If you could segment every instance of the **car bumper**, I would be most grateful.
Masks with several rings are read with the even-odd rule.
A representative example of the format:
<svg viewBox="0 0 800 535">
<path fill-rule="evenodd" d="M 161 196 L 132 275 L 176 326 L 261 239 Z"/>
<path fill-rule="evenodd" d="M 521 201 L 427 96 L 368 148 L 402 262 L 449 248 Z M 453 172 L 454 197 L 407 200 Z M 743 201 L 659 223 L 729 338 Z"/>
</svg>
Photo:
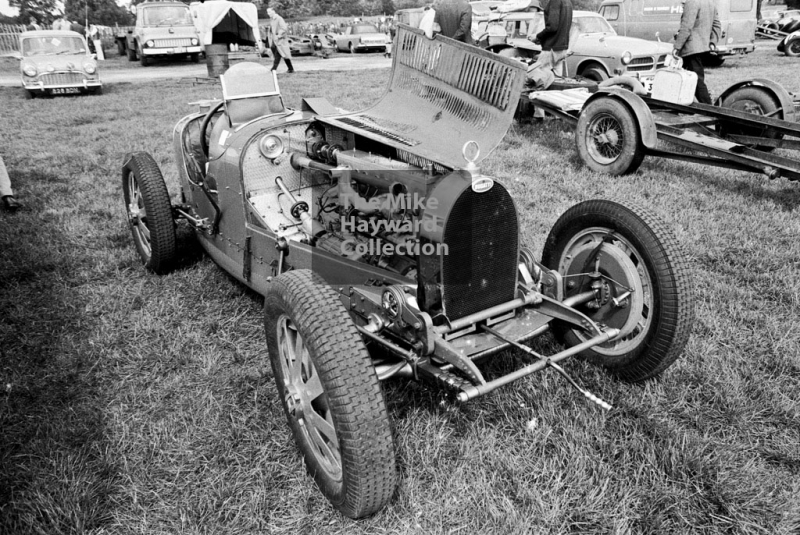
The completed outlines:
<svg viewBox="0 0 800 535">
<path fill-rule="evenodd" d="M 86 79 L 81 82 L 69 83 L 57 83 L 49 84 L 42 81 L 23 81 L 23 86 L 26 90 L 37 93 L 60 94 L 67 94 L 85 92 L 102 87 L 102 82 L 98 79 Z"/>
<path fill-rule="evenodd" d="M 184 47 L 154 48 L 146 48 L 142 49 L 141 53 L 146 56 L 168 56 L 182 54 L 194 54 L 202 51 L 204 47 L 198 46 L 188 46 Z"/>
<path fill-rule="evenodd" d="M 380 44 L 376 43 L 372 43 L 366 44 L 361 43 L 353 47 L 358 51 L 371 50 L 382 50 L 386 48 L 386 43 L 382 43 Z"/>
<path fill-rule="evenodd" d="M 745 45 L 718 45 L 714 53 L 719 56 L 739 55 L 753 52 L 755 48 L 755 44 L 749 44 Z"/>
</svg>

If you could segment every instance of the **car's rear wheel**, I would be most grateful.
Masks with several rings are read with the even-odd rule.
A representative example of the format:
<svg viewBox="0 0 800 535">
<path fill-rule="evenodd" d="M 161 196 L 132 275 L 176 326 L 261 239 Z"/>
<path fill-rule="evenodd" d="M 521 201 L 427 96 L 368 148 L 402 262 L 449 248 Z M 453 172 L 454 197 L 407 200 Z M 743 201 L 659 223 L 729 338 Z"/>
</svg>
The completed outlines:
<svg viewBox="0 0 800 535">
<path fill-rule="evenodd" d="M 687 343 L 694 315 L 693 296 L 685 257 L 674 234 L 662 220 L 648 210 L 607 200 L 591 200 L 576 205 L 562 215 L 552 229 L 545 243 L 542 259 L 544 265 L 559 272 L 565 278 L 566 298 L 589 291 L 596 291 L 596 299 L 576 307 L 595 322 L 622 330 L 618 339 L 582 352 L 581 356 L 591 362 L 605 367 L 626 380 L 641 381 L 659 374 L 676 360 Z M 570 324 L 556 323 L 553 329 L 568 346 L 576 345 L 589 338 L 584 331 Z"/>
<path fill-rule="evenodd" d="M 395 453 L 391 431 L 379 381 L 362 339 L 335 291 L 308 270 L 295 270 L 283 274 L 273 280 L 265 296 L 264 315 L 268 350 L 278 390 L 293 435 L 303 455 L 307 469 L 327 499 L 347 517 L 360 518 L 376 512 L 390 500 L 396 485 Z"/>
<path fill-rule="evenodd" d="M 140 152 L 132 155 L 123 167 L 123 193 L 129 224 L 137 251 L 147 269 L 160 274 L 168 272 L 173 265 L 176 257 L 176 230 L 168 191 L 158 165 L 148 153 Z"/>
<path fill-rule="evenodd" d="M 722 102 L 721 106 L 757 115 L 767 115 L 774 118 L 783 119 L 783 113 L 779 112 L 776 116 L 776 112 L 780 107 L 780 103 L 766 88 L 755 86 L 750 86 L 737 89 L 730 93 Z M 784 136 L 778 132 L 770 131 L 765 128 L 728 122 L 720 124 L 720 133 L 723 137 L 731 135 L 736 135 L 756 137 L 764 137 L 772 139 L 780 139 Z M 756 148 L 769 152 L 773 147 L 757 144 Z"/>
<path fill-rule="evenodd" d="M 586 79 L 598 82 L 602 82 L 610 78 L 604 69 L 598 66 L 593 66 L 585 69 L 581 72 L 581 76 Z"/>
<path fill-rule="evenodd" d="M 589 103 L 579 116 L 576 135 L 576 143 L 579 154 L 584 163 L 592 170 L 616 176 L 633 172 L 637 170 L 644 158 L 645 154 L 638 123 L 633 113 L 625 104 L 611 97 L 601 97 Z"/>
</svg>

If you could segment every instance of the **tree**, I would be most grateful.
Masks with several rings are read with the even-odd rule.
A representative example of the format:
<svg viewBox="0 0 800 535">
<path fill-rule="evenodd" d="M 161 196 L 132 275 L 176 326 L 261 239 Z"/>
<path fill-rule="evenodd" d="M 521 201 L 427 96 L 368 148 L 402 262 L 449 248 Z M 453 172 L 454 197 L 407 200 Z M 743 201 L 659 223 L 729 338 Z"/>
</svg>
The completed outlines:
<svg viewBox="0 0 800 535">
<path fill-rule="evenodd" d="M 92 24 L 108 26 L 113 26 L 117 24 L 124 26 L 133 24 L 135 18 L 125 8 L 118 6 L 115 0 L 65 0 L 65 17 L 71 21 L 76 21 L 83 24 L 88 15 L 88 23 Z"/>
<path fill-rule="evenodd" d="M 29 20 L 33 19 L 40 24 L 45 25 L 51 24 L 57 12 L 56 0 L 9 0 L 9 6 L 19 8 L 18 20 L 23 24 L 28 24 Z"/>
</svg>

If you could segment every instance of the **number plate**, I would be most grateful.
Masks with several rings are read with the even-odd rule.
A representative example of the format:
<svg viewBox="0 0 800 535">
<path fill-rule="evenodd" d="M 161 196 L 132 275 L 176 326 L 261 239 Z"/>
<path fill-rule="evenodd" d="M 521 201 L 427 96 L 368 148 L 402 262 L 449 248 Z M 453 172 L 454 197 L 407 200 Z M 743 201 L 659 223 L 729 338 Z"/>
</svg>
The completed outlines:
<svg viewBox="0 0 800 535">
<path fill-rule="evenodd" d="M 174 50 L 175 53 L 185 53 L 186 51 L 186 47 L 176 47 Z"/>
<path fill-rule="evenodd" d="M 49 90 L 50 94 L 76 94 L 80 93 L 80 89 L 78 88 L 73 87 L 69 87 L 67 88 L 54 88 Z"/>
</svg>

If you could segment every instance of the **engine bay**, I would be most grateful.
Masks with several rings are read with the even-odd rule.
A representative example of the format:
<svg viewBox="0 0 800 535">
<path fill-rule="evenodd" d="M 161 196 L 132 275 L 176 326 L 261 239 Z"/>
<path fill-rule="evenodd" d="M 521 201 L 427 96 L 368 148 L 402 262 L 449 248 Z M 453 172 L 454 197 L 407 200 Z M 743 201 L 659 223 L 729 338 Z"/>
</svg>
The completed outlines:
<svg viewBox="0 0 800 535">
<path fill-rule="evenodd" d="M 302 241 L 334 254 L 392 271 L 416 279 L 417 257 L 422 246 L 419 237 L 423 225 L 430 224 L 423 219 L 425 209 L 436 203 L 429 193 L 452 170 L 377 141 L 320 121 L 287 125 L 256 135 L 244 150 L 242 171 L 245 195 L 265 226 L 286 240 Z"/>
</svg>

